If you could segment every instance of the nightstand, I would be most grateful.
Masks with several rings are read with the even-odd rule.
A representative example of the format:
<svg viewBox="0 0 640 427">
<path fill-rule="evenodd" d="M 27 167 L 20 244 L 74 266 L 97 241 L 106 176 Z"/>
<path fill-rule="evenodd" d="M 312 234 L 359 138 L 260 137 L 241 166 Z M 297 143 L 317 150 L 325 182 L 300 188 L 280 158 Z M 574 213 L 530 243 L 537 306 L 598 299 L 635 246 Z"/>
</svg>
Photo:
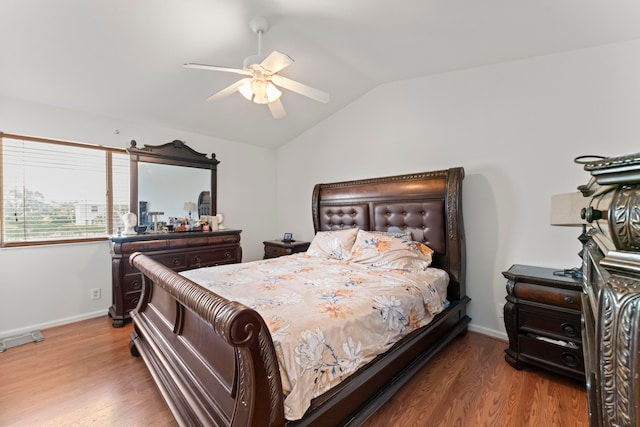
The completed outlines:
<svg viewBox="0 0 640 427">
<path fill-rule="evenodd" d="M 559 270 L 525 265 L 514 265 L 502 275 L 508 280 L 506 285 L 507 293 L 504 314 L 505 327 L 509 338 L 509 347 L 505 351 L 505 360 L 516 369 L 522 369 L 528 364 L 537 366 L 581 380 L 585 379 L 581 331 L 581 280 L 570 277 L 554 275 Z"/>
<path fill-rule="evenodd" d="M 284 242 L 281 240 L 271 240 L 269 241 L 264 241 L 264 259 L 280 257 L 281 256 L 288 255 L 301 252 L 305 252 L 308 248 L 311 242 L 300 241 Z"/>
</svg>

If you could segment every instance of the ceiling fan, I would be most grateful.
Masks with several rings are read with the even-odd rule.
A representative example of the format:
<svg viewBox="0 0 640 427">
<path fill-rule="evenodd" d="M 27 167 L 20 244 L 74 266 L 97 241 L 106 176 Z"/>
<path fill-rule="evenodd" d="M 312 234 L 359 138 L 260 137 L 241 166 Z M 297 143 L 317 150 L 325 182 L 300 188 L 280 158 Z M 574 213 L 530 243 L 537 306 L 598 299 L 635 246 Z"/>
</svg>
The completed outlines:
<svg viewBox="0 0 640 427">
<path fill-rule="evenodd" d="M 217 100 L 231 94 L 237 90 L 247 99 L 258 104 L 267 104 L 274 118 L 278 119 L 286 116 L 286 112 L 280 99 L 282 93 L 278 87 L 306 96 L 319 102 L 325 103 L 329 102 L 329 95 L 324 92 L 277 74 L 295 61 L 287 55 L 278 51 L 274 51 L 264 58 L 261 51 L 262 35 L 268 28 L 268 22 L 263 16 L 250 20 L 250 27 L 258 36 L 258 54 L 244 58 L 243 69 L 193 63 L 184 64 L 185 68 L 201 69 L 234 73 L 246 76 L 229 86 L 210 96 L 207 101 Z"/>
</svg>

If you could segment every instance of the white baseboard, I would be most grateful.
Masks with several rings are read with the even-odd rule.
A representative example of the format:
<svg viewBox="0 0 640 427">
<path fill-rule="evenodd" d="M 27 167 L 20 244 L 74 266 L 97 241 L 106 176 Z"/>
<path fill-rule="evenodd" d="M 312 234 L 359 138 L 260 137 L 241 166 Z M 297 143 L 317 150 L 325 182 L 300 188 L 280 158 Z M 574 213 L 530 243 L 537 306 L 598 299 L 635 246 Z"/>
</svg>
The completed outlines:
<svg viewBox="0 0 640 427">
<path fill-rule="evenodd" d="M 468 328 L 471 331 L 475 332 L 505 341 L 509 341 L 506 332 L 502 332 L 480 326 L 471 323 Z"/>
<path fill-rule="evenodd" d="M 40 330 L 76 322 L 88 319 L 107 315 L 107 311 L 104 309 L 93 312 L 65 318 L 43 323 L 31 325 L 26 327 L 10 330 L 0 331 L 0 338 L 10 337 L 12 336 L 30 332 L 36 330 Z"/>
</svg>

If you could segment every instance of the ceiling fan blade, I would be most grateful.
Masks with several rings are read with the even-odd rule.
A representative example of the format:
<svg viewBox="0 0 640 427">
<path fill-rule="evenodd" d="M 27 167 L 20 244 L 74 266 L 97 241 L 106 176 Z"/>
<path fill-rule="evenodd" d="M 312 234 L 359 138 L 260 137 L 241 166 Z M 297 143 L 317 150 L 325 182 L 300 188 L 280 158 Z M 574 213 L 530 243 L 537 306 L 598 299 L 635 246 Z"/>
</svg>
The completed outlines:
<svg viewBox="0 0 640 427">
<path fill-rule="evenodd" d="M 218 66 L 193 63 L 187 63 L 183 65 L 185 68 L 200 69 L 212 71 L 220 71 L 233 73 L 245 75 L 252 75 L 252 71 L 248 70 L 234 68 Z"/>
<path fill-rule="evenodd" d="M 281 70 L 292 64 L 294 61 L 292 58 L 285 54 L 277 51 L 273 51 L 261 62 L 260 66 L 272 73 L 276 73 Z"/>
<path fill-rule="evenodd" d="M 238 88 L 247 82 L 249 82 L 252 80 L 249 78 L 243 78 L 214 94 L 207 98 L 207 101 L 214 101 L 229 95 L 236 91 Z"/>
<path fill-rule="evenodd" d="M 327 103 L 330 99 L 329 94 L 298 82 L 279 75 L 273 75 L 270 80 L 276 85 L 308 97 L 322 103 Z"/>
<path fill-rule="evenodd" d="M 284 118 L 287 114 L 280 99 L 279 98 L 274 101 L 269 103 L 268 104 L 269 108 L 274 118 L 275 119 L 279 119 Z"/>
</svg>

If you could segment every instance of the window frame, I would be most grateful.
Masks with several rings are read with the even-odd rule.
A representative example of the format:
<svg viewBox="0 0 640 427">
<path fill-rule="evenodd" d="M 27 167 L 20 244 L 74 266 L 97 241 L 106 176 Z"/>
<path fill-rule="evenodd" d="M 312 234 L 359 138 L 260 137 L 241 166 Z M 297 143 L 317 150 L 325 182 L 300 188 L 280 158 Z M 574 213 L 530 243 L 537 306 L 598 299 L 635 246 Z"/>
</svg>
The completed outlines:
<svg viewBox="0 0 640 427">
<path fill-rule="evenodd" d="M 114 234 L 113 223 L 113 154 L 128 154 L 127 149 L 72 141 L 0 132 L 0 248 L 64 244 L 80 243 L 102 241 L 107 241 L 110 235 Z M 106 177 L 106 193 L 105 197 L 106 205 L 106 212 L 107 232 L 106 236 L 82 237 L 63 239 L 52 239 L 32 241 L 8 242 L 4 241 L 4 226 L 5 221 L 4 210 L 4 159 L 3 155 L 4 145 L 3 141 L 5 138 L 67 146 L 103 151 L 105 155 Z"/>
</svg>

